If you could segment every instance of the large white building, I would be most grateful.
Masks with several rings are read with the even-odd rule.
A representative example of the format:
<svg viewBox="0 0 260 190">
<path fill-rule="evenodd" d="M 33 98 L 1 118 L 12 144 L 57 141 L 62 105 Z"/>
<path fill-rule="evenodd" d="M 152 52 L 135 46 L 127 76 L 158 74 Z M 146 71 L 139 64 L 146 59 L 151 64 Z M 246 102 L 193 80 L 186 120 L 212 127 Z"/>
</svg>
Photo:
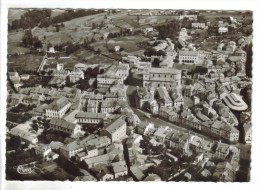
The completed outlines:
<svg viewBox="0 0 260 190">
<path fill-rule="evenodd" d="M 143 86 L 146 87 L 165 87 L 170 88 L 176 85 L 179 86 L 181 85 L 181 71 L 177 69 L 171 68 L 145 68 L 143 72 Z"/>
<path fill-rule="evenodd" d="M 179 63 L 190 64 L 197 64 L 198 62 L 198 57 L 199 59 L 198 52 L 196 51 L 179 51 Z"/>
<path fill-rule="evenodd" d="M 108 88 L 114 84 L 118 83 L 119 84 L 123 84 L 123 81 L 128 77 L 129 73 L 129 64 L 125 64 L 121 63 L 118 65 L 113 65 L 110 67 L 108 69 L 105 73 L 97 75 L 97 86 L 99 87 L 103 87 Z"/>
<path fill-rule="evenodd" d="M 120 117 L 113 121 L 106 127 L 104 132 L 105 132 L 106 135 L 110 138 L 112 142 L 114 142 L 122 140 L 122 138 L 126 136 L 126 123 L 124 119 L 120 116 Z"/>
<path fill-rule="evenodd" d="M 195 29 L 203 29 L 204 30 L 206 26 L 205 23 L 192 23 L 192 28 Z"/>
<path fill-rule="evenodd" d="M 53 101 L 51 104 L 49 104 L 45 111 L 46 111 L 46 116 L 50 118 L 62 118 L 66 113 L 69 109 L 71 105 L 71 103 L 67 98 L 63 97 L 62 97 L 58 99 Z"/>
<path fill-rule="evenodd" d="M 102 113 L 85 112 L 84 112 L 80 112 L 76 114 L 75 117 L 76 118 L 78 123 L 85 124 L 98 124 L 103 123 L 103 120 L 106 116 L 106 114 Z"/>
<path fill-rule="evenodd" d="M 228 28 L 224 27 L 219 27 L 218 29 L 218 33 L 222 34 L 223 33 L 227 33 L 228 32 Z"/>
</svg>

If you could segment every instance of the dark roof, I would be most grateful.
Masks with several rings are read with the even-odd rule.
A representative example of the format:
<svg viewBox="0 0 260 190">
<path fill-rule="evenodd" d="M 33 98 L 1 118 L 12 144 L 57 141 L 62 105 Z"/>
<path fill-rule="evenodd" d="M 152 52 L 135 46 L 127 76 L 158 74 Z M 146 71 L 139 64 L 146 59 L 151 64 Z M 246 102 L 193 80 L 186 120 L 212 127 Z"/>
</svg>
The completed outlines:
<svg viewBox="0 0 260 190">
<path fill-rule="evenodd" d="M 54 118 L 52 118 L 50 122 L 51 125 L 60 126 L 58 127 L 66 128 L 71 130 L 75 130 L 74 129 L 76 126 L 76 124 L 68 122 L 62 119 Z"/>
</svg>

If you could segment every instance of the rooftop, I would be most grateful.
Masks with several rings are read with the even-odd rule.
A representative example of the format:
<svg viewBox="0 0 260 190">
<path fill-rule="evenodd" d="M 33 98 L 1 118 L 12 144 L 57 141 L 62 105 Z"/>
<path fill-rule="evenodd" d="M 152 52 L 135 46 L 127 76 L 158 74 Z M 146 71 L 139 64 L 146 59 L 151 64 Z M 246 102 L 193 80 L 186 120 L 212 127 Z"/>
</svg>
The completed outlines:
<svg viewBox="0 0 260 190">
<path fill-rule="evenodd" d="M 198 56 L 198 52 L 196 51 L 179 51 L 179 55 L 182 56 Z"/>
<path fill-rule="evenodd" d="M 234 110 L 241 111 L 243 111 L 247 109 L 248 107 L 247 105 L 240 96 L 234 93 L 233 93 L 226 95 L 223 99 L 223 100 L 227 105 L 230 108 Z"/>
<path fill-rule="evenodd" d="M 181 74 L 181 71 L 177 69 L 173 68 L 149 68 L 150 73 L 166 74 Z"/>
<path fill-rule="evenodd" d="M 76 124 L 70 122 L 64 121 L 66 120 L 56 118 L 52 118 L 50 122 L 51 125 L 59 126 L 60 127 L 70 129 L 70 130 L 74 130 L 76 126 Z"/>
<path fill-rule="evenodd" d="M 126 124 L 126 123 L 121 116 L 115 120 L 110 124 L 109 124 L 107 128 L 106 126 L 106 131 L 110 133 L 112 133 L 119 129 L 122 125 Z"/>
<path fill-rule="evenodd" d="M 94 119 L 92 118 L 98 119 L 102 119 L 106 117 L 106 114 L 105 113 L 101 113 L 87 112 L 78 112 L 75 116 L 75 118 L 87 118 Z"/>
</svg>

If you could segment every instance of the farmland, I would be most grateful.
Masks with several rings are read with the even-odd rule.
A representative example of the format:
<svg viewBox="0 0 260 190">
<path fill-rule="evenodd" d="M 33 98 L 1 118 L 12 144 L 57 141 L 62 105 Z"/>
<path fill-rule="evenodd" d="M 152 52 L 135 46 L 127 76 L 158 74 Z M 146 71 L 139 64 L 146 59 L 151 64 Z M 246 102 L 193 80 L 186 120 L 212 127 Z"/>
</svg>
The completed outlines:
<svg viewBox="0 0 260 190">
<path fill-rule="evenodd" d="M 25 55 L 9 56 L 8 59 L 8 64 L 7 62 L 8 70 L 11 71 L 16 71 L 20 72 L 25 71 L 36 71 L 38 68 L 42 60 L 43 56 L 27 54 L 23 54 Z"/>
<path fill-rule="evenodd" d="M 72 69 L 78 62 L 79 64 L 79 61 L 73 58 L 60 58 L 58 59 L 48 59 L 45 66 L 47 67 L 56 68 L 57 63 L 62 63 L 64 64 L 64 68 L 68 69 Z"/>
<path fill-rule="evenodd" d="M 97 48 L 95 49 L 100 49 L 102 53 L 108 53 L 108 50 L 113 49 L 114 49 L 115 46 L 119 46 L 123 48 L 125 52 L 130 53 L 135 52 L 141 50 L 138 46 L 138 43 L 148 41 L 148 38 L 146 38 L 142 36 L 125 36 L 127 37 L 122 37 L 105 40 L 104 40 L 91 44 L 91 46 Z"/>
</svg>

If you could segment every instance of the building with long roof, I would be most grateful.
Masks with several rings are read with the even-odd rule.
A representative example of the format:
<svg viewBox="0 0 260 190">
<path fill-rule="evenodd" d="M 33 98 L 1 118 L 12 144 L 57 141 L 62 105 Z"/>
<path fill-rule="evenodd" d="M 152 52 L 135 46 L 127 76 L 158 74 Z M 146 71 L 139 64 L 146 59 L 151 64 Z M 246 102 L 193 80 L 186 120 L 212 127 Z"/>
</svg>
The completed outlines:
<svg viewBox="0 0 260 190">
<path fill-rule="evenodd" d="M 181 71 L 177 69 L 173 68 L 145 68 L 143 72 L 143 86 L 146 87 L 165 87 L 169 88 L 174 87 L 174 83 L 178 86 L 182 85 L 181 84 Z"/>
</svg>

